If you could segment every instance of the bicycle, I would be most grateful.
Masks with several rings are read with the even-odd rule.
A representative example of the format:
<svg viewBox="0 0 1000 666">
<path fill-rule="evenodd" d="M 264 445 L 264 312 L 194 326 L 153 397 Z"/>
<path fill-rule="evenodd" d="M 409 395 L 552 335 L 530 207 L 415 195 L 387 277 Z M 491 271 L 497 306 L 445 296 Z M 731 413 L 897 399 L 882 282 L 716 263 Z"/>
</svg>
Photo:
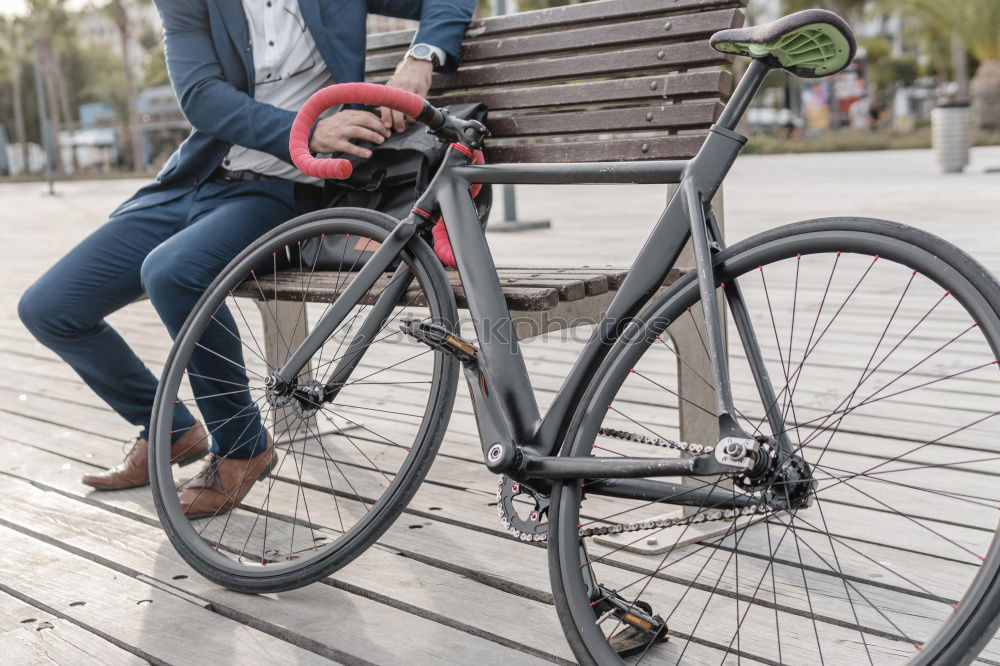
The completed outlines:
<svg viewBox="0 0 1000 666">
<path fill-rule="evenodd" d="M 350 174 L 346 160 L 314 158 L 307 150 L 308 132 L 323 109 L 342 103 L 374 104 L 401 110 L 450 145 L 445 161 L 409 216 L 400 221 L 363 209 L 322 210 L 283 223 L 236 258 L 209 288 L 178 335 L 163 372 L 152 427 L 151 475 L 157 511 L 174 547 L 198 572 L 221 585 L 244 592 L 282 591 L 316 581 L 354 559 L 391 527 L 426 475 L 449 423 L 460 367 L 468 382 L 486 467 L 501 477 L 497 508 L 513 532 L 526 541 L 547 541 L 554 601 L 569 643 L 581 663 L 744 659 L 766 662 L 968 663 L 989 643 L 1000 619 L 1000 546 L 995 538 L 997 498 L 988 485 L 997 457 L 988 420 L 999 413 L 973 403 L 972 396 L 995 397 L 1000 328 L 1000 283 L 961 249 L 922 231 L 879 219 L 827 218 L 781 226 L 727 247 L 710 202 L 746 142 L 735 129 L 768 72 L 779 67 L 809 78 L 835 73 L 851 63 L 856 43 L 847 24 L 831 13 L 811 9 L 763 26 L 717 33 L 711 43 L 720 50 L 753 58 L 726 107 L 693 160 L 594 164 L 472 165 L 488 131 L 480 122 L 456 120 L 415 95 L 368 84 L 341 84 L 318 92 L 298 114 L 289 145 L 301 170 L 327 179 Z M 544 416 L 537 404 L 469 189 L 473 183 L 679 184 L 610 306 Z M 188 520 L 181 510 L 168 453 L 174 403 L 193 400 L 182 381 L 193 354 L 214 352 L 204 342 L 237 337 L 239 381 L 200 376 L 199 402 L 228 399 L 244 406 L 218 428 L 237 418 L 247 422 L 238 436 L 252 441 L 266 425 L 288 431 L 277 466 L 229 513 Z M 682 442 L 673 434 L 682 397 L 666 386 L 675 374 L 694 367 L 668 341 L 684 325 L 697 329 L 713 372 L 691 376 L 714 391 L 715 405 L 693 405 L 718 420 L 716 441 Z M 249 294 L 272 317 L 282 302 L 319 317 L 310 331 L 269 342 L 286 360 L 272 368 L 239 300 Z M 299 250 L 308 240 L 340 234 L 377 249 L 363 264 L 320 276 Z M 453 291 L 428 242 L 430 228 L 442 214 L 455 252 L 478 340 L 463 339 Z M 664 291 L 660 287 L 690 238 L 697 267 Z M 635 553 L 637 543 L 659 540 L 665 545 L 656 555 Z M 328 303 L 307 305 L 306 293 L 322 287 Z M 381 405 L 382 399 L 406 403 L 405 413 Z"/>
</svg>

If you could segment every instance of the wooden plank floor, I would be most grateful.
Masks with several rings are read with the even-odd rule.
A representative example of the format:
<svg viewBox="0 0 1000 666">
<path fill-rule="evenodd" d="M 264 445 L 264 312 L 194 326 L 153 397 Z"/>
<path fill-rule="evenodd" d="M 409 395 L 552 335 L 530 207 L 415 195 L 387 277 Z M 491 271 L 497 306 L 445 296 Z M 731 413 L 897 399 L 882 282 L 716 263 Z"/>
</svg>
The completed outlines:
<svg viewBox="0 0 1000 666">
<path fill-rule="evenodd" d="M 137 183 L 128 181 L 60 184 L 60 196 L 49 198 L 35 184 L 0 185 L 0 231 L 7 249 L 5 287 L 0 296 L 0 563 L 0 661 L 15 663 L 253 662 L 278 659 L 292 663 L 399 664 L 465 663 L 500 664 L 566 663 L 572 660 L 552 606 L 544 549 L 516 541 L 497 523 L 494 505 L 496 479 L 482 467 L 472 413 L 463 389 L 441 455 L 408 510 L 372 550 L 332 577 L 302 590 L 258 597 L 230 593 L 200 578 L 174 552 L 159 528 L 148 489 L 95 494 L 78 482 L 81 474 L 117 463 L 133 429 L 108 410 L 57 357 L 33 340 L 16 319 L 16 299 L 38 273 L 96 226 Z M 727 189 L 729 233 L 734 240 L 794 218 L 827 214 L 842 208 L 910 221 L 968 247 L 992 269 L 1000 269 L 1000 240 L 994 232 L 1000 208 L 1000 177 L 977 170 L 967 176 L 946 178 L 935 173 L 927 152 L 751 158 L 739 161 Z M 626 264 L 640 244 L 663 196 L 653 188 L 576 188 L 568 205 L 559 188 L 522 188 L 521 200 L 524 216 L 554 218 L 554 229 L 536 234 L 490 237 L 499 264 Z M 524 349 L 542 406 L 548 404 L 585 334 L 578 333 L 533 341 Z M 149 303 L 138 303 L 109 319 L 157 374 L 170 343 Z M 901 407 L 896 426 L 916 428 L 919 420 L 946 424 L 951 407 L 967 407 L 963 394 L 941 391 L 934 403 Z M 819 165 L 829 170 L 825 189 L 811 179 L 785 196 L 776 216 L 772 197 L 782 181 Z M 723 660 L 716 650 L 694 647 L 685 654 L 685 663 L 716 664 Z M 980 149 L 977 164 L 1000 164 L 1000 149 Z M 968 392 L 997 398 L 997 386 L 969 385 Z M 380 396 L 389 403 L 406 402 L 405 388 Z M 670 433 L 677 427 L 675 414 L 661 424 Z M 818 393 L 810 404 L 822 409 L 824 396 Z M 852 455 L 849 439 L 838 455 Z M 750 385 L 737 385 L 737 394 L 753 391 Z M 872 537 L 869 524 L 858 538 Z"/>
</svg>

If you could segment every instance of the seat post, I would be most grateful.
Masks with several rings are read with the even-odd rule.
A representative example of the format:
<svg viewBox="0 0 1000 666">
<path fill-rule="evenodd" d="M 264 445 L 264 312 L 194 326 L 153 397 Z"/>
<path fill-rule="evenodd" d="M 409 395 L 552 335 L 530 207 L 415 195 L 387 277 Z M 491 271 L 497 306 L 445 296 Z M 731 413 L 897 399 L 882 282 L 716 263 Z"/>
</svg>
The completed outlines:
<svg viewBox="0 0 1000 666">
<path fill-rule="evenodd" d="M 734 131 L 747 110 L 769 71 L 773 68 L 763 59 L 753 58 L 715 125 L 733 131 Z"/>
</svg>

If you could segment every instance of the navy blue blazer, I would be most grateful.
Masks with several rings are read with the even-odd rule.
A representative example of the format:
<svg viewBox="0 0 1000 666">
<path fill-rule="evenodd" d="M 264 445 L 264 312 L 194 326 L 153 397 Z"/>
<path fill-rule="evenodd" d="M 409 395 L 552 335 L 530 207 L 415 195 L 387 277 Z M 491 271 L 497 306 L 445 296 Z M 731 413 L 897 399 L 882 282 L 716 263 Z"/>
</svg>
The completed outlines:
<svg viewBox="0 0 1000 666">
<path fill-rule="evenodd" d="M 182 111 L 194 129 L 168 160 L 152 184 L 145 186 L 116 210 L 115 214 L 155 205 L 177 198 L 204 182 L 224 158 L 233 144 L 263 151 L 289 162 L 288 137 L 295 113 L 253 100 L 254 70 L 247 22 L 241 0 L 155 0 L 163 25 L 167 68 Z M 450 55 L 441 70 L 450 71 L 459 65 L 461 40 L 475 6 L 475 0 L 299 0 L 300 9 L 321 56 L 336 82 L 364 81 L 366 42 L 366 20 L 368 12 L 421 21 L 414 42 L 438 46 Z"/>
</svg>

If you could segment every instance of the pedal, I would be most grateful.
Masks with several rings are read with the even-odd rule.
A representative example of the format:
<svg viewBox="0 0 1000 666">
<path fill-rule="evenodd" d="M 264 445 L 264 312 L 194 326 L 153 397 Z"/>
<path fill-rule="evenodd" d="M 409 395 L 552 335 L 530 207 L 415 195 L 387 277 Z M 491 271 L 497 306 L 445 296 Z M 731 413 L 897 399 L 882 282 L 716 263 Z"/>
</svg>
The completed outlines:
<svg viewBox="0 0 1000 666">
<path fill-rule="evenodd" d="M 460 338 L 441 326 L 425 320 L 408 318 L 400 320 L 400 328 L 404 333 L 418 341 L 423 343 L 434 349 L 448 354 L 456 358 L 464 364 L 474 363 L 478 349 L 472 344 Z"/>
<path fill-rule="evenodd" d="M 611 646 L 621 658 L 645 652 L 653 645 L 668 640 L 667 623 L 659 616 L 654 614 L 651 606 L 643 601 L 627 602 L 617 592 L 603 587 L 598 588 L 602 596 L 595 606 L 595 611 L 599 612 L 598 623 L 611 618 L 622 628 L 608 639 Z"/>
</svg>

